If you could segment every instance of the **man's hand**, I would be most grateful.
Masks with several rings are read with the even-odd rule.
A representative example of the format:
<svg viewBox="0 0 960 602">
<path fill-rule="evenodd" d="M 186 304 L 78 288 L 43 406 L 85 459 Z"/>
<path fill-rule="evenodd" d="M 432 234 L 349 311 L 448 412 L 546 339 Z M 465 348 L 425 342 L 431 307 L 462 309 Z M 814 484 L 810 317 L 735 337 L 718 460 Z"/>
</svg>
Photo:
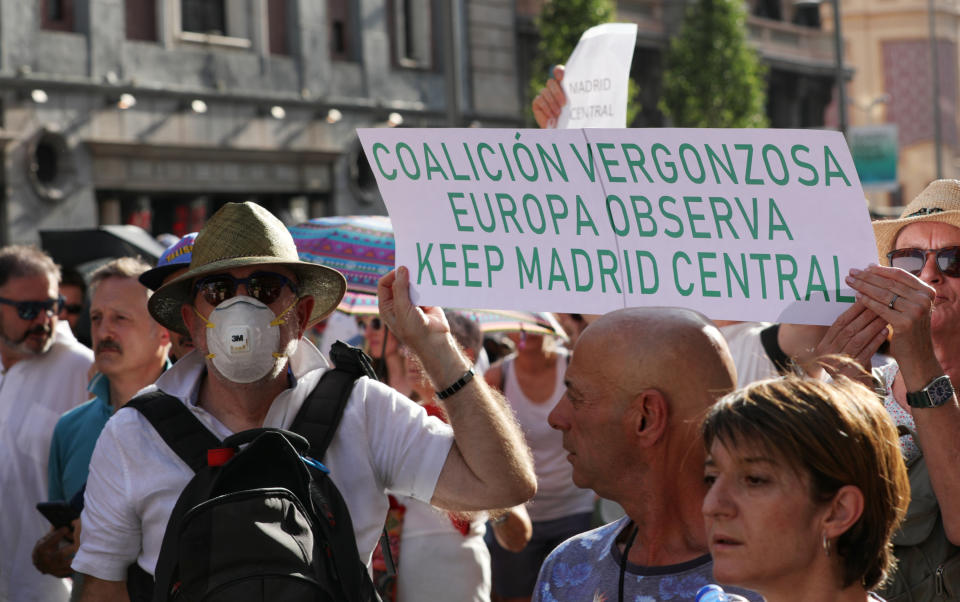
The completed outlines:
<svg viewBox="0 0 960 602">
<path fill-rule="evenodd" d="M 864 270 L 852 270 L 846 281 L 858 294 L 858 303 L 862 304 L 891 326 L 890 354 L 895 358 L 903 374 L 908 390 L 913 391 L 919 390 L 935 377 L 943 373 L 934 353 L 931 329 L 931 317 L 935 295 L 934 288 L 906 271 L 897 268 L 873 265 Z"/>
<path fill-rule="evenodd" d="M 53 529 L 42 537 L 36 544 L 32 553 L 32 560 L 34 565 L 41 573 L 50 574 L 60 578 L 69 577 L 72 573 L 70 565 L 79 545 L 80 520 L 76 519 L 73 523 L 74 533 L 67 527 L 62 527 L 58 529 Z"/>
<path fill-rule="evenodd" d="M 555 128 L 563 106 L 567 99 L 561 85 L 564 73 L 564 66 L 558 64 L 553 71 L 553 77 L 547 81 L 546 85 L 533 100 L 532 108 L 536 122 L 540 128 Z"/>
<path fill-rule="evenodd" d="M 412 304 L 410 297 L 409 270 L 402 266 L 381 277 L 378 283 L 378 291 L 379 313 L 389 329 L 406 345 L 410 346 L 424 362 L 425 367 L 433 345 L 449 333 L 449 327 L 441 307 L 419 307 Z"/>
</svg>

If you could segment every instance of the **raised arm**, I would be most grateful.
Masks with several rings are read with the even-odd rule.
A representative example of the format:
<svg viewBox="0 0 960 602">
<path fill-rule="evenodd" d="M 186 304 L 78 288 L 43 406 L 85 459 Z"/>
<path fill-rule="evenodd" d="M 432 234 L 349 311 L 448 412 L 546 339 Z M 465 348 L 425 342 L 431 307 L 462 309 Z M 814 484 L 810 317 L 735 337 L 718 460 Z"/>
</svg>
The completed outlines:
<svg viewBox="0 0 960 602">
<path fill-rule="evenodd" d="M 443 402 L 455 439 L 442 470 L 431 502 L 438 507 L 453 510 L 477 510 L 515 506 L 528 500 L 536 492 L 536 482 L 531 455 L 513 415 L 504 398 L 490 387 L 483 378 L 475 377 Z M 438 391 L 457 383 L 473 365 L 461 352 L 450 332 L 442 310 L 437 307 L 418 307 L 411 304 L 409 294 L 409 272 L 404 266 L 381 278 L 378 288 L 380 314 L 392 331 L 418 355 L 426 372 Z"/>
<path fill-rule="evenodd" d="M 544 88 L 537 94 L 532 103 L 532 107 L 535 119 L 540 128 L 550 128 L 555 127 L 563 106 L 566 102 L 566 96 L 561 85 L 564 73 L 564 68 L 561 64 L 554 68 L 552 79 L 548 80 Z"/>
<path fill-rule="evenodd" d="M 935 355 L 931 329 L 931 317 L 935 292 L 932 287 L 905 271 L 890 267 L 872 266 L 865 270 L 852 272 L 847 281 L 860 295 L 860 302 L 892 326 L 890 353 L 897 360 L 907 392 L 918 392 L 935 378 L 946 373 Z M 934 492 L 939 504 L 947 537 L 954 545 L 960 545 L 960 461 L 960 408 L 955 394 L 950 401 L 936 408 L 909 408 L 917 428 L 917 441 L 925 456 Z"/>
</svg>

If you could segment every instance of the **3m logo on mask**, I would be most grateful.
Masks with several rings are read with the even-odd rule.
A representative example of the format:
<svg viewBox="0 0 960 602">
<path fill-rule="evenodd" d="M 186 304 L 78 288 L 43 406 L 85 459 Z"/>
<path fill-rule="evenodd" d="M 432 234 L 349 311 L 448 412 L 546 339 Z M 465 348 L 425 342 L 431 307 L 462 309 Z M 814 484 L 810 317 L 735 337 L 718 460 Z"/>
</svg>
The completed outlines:
<svg viewBox="0 0 960 602">
<path fill-rule="evenodd" d="M 231 355 L 249 353 L 251 350 L 251 335 L 249 326 L 238 325 L 229 329 L 229 352 Z"/>
</svg>

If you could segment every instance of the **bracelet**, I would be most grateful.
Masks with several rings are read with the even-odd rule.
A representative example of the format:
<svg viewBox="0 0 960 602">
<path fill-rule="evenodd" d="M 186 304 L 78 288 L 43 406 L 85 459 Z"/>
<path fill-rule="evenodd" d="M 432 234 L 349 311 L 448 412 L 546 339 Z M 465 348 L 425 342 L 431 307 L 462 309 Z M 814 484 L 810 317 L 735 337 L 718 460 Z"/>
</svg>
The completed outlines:
<svg viewBox="0 0 960 602">
<path fill-rule="evenodd" d="M 443 400 L 448 398 L 456 393 L 467 385 L 472 380 L 475 375 L 472 366 L 460 379 L 447 388 L 441 391 L 437 391 L 436 394 L 438 399 Z"/>
</svg>

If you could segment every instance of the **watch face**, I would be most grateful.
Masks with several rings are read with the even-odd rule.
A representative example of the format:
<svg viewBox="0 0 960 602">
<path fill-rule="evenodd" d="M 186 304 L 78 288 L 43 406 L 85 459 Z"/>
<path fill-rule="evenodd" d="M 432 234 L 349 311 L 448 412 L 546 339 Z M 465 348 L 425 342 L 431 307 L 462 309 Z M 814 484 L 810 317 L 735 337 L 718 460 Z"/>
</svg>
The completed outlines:
<svg viewBox="0 0 960 602">
<path fill-rule="evenodd" d="M 944 375 L 933 380 L 925 387 L 921 391 L 907 394 L 907 401 L 910 406 L 918 408 L 928 408 L 941 406 L 951 400 L 954 394 L 954 389 L 948 376 Z"/>
<path fill-rule="evenodd" d="M 954 393 L 954 390 L 948 377 L 944 376 L 936 379 L 928 385 L 927 390 L 932 404 L 936 406 L 942 405 L 951 399 Z"/>
</svg>

